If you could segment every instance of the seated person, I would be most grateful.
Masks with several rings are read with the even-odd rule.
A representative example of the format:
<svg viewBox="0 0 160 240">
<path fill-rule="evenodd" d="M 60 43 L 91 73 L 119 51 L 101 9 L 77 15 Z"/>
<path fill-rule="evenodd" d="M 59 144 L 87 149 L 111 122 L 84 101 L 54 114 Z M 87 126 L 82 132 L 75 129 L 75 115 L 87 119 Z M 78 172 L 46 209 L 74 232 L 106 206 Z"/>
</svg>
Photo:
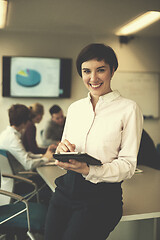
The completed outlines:
<svg viewBox="0 0 160 240">
<path fill-rule="evenodd" d="M 153 141 L 147 132 L 143 129 L 140 145 L 140 146 L 137 159 L 137 164 L 145 165 L 156 169 L 160 169 L 160 157 L 156 149 L 155 145 Z"/>
<path fill-rule="evenodd" d="M 10 126 L 7 127 L 0 135 L 0 148 L 9 151 L 20 164 L 19 165 L 19 169 L 16 171 L 32 170 L 36 169 L 37 167 L 42 165 L 52 159 L 52 146 L 49 147 L 44 155 L 40 154 L 34 154 L 26 151 L 22 143 L 21 138 L 21 134 L 23 130 L 24 130 L 29 119 L 30 113 L 29 109 L 24 105 L 20 104 L 15 104 L 10 107 L 9 112 L 8 110 L 9 116 Z"/>
<path fill-rule="evenodd" d="M 28 121 L 24 132 L 22 135 L 22 141 L 24 146 L 26 150 L 27 151 L 31 152 L 35 154 L 43 154 L 45 153 L 47 149 L 45 148 L 40 148 L 37 143 L 36 138 L 36 128 L 35 124 L 37 123 L 38 125 L 42 119 L 44 112 L 44 110 L 43 105 L 42 105 L 38 103 L 35 103 L 29 107 L 30 113 L 30 121 Z"/>
<path fill-rule="evenodd" d="M 57 146 L 61 139 L 64 127 L 65 121 L 66 118 L 64 117 L 62 109 L 57 105 L 53 105 L 49 110 L 50 114 L 51 114 L 51 118 L 47 123 L 42 133 L 42 137 L 43 145 L 45 146 L 49 146 L 51 144 L 55 144 Z"/>
</svg>

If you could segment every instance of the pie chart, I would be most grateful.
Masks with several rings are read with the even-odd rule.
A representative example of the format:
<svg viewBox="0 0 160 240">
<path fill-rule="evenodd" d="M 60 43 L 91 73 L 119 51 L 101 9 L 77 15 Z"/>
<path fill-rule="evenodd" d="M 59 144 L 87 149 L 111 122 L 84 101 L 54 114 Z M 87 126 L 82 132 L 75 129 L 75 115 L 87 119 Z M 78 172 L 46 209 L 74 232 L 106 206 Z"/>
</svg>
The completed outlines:
<svg viewBox="0 0 160 240">
<path fill-rule="evenodd" d="M 16 82 L 20 85 L 24 87 L 31 87 L 35 86 L 39 84 L 41 80 L 41 76 L 39 72 L 35 70 L 31 69 L 27 69 L 23 70 L 20 70 L 16 75 Z"/>
</svg>

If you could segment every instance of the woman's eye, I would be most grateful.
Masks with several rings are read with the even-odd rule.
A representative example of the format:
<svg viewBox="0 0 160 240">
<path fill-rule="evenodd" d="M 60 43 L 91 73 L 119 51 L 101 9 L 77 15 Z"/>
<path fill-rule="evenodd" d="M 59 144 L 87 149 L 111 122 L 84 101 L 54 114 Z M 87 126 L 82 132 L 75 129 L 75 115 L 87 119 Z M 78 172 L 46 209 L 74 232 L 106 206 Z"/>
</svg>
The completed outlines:
<svg viewBox="0 0 160 240">
<path fill-rule="evenodd" d="M 86 70 L 88 69 L 82 71 L 85 73 L 90 73 L 90 70 Z"/>
<path fill-rule="evenodd" d="M 104 69 L 98 69 L 98 72 L 104 72 L 106 70 Z"/>
</svg>

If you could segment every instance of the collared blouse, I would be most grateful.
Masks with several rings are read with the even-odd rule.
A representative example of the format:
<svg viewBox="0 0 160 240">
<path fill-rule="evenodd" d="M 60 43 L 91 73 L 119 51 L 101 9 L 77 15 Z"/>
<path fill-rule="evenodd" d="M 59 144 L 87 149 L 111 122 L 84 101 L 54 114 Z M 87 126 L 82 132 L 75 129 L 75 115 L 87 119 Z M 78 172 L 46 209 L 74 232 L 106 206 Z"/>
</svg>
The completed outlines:
<svg viewBox="0 0 160 240">
<path fill-rule="evenodd" d="M 62 139 L 66 139 L 77 147 L 75 151 L 81 152 L 85 152 L 96 158 L 102 162 L 103 166 L 89 166 L 89 174 L 85 176 L 85 179 L 94 183 L 105 182 L 119 182 L 125 179 L 131 178 L 135 171 L 137 162 L 137 158 L 143 125 L 143 117 L 140 109 L 134 101 L 122 97 L 118 91 L 114 91 L 100 97 L 96 105 L 95 111 L 93 111 L 90 94 L 88 94 L 88 97 L 75 102 L 69 107 L 64 131 Z"/>
</svg>

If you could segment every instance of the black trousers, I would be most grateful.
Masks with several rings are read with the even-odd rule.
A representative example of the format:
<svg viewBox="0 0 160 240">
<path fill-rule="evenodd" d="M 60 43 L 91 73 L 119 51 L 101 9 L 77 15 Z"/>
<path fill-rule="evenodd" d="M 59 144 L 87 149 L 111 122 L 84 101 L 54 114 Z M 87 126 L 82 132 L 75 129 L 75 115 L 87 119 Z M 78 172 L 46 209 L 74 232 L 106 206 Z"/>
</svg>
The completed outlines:
<svg viewBox="0 0 160 240">
<path fill-rule="evenodd" d="M 74 197 L 68 196 L 61 191 L 57 188 L 51 199 L 48 210 L 45 227 L 45 240 L 105 240 L 113 230 L 120 220 L 122 216 L 122 204 L 123 206 L 121 195 L 121 184 L 104 184 L 103 188 L 103 195 L 100 194 L 101 190 L 94 193 L 94 198 L 90 191 L 87 197 L 81 198 L 81 194 L 79 197 Z M 102 191 L 102 185 L 96 185 L 95 188 L 100 188 Z"/>
</svg>

